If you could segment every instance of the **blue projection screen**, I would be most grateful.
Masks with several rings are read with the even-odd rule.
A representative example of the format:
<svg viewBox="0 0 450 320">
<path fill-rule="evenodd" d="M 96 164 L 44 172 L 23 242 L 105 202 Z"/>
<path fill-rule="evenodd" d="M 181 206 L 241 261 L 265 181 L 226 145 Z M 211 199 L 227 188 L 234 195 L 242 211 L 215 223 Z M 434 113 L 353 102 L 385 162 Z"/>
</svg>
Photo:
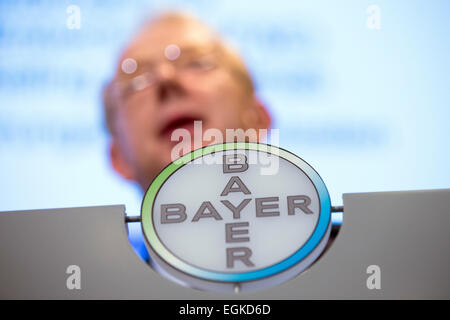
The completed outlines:
<svg viewBox="0 0 450 320">
<path fill-rule="evenodd" d="M 113 73 L 121 50 L 146 19 L 166 10 L 189 12 L 219 32 L 240 52 L 256 82 L 258 94 L 273 116 L 273 128 L 279 129 L 279 146 L 296 153 L 316 169 L 328 187 L 333 205 L 342 205 L 342 193 L 448 188 L 450 180 L 449 159 L 450 80 L 449 1 L 386 1 L 255 1 L 19 1 L 0 1 L 0 211 L 116 204 L 125 204 L 129 215 L 139 215 L 143 195 L 137 187 L 121 179 L 111 168 L 108 153 L 108 137 L 103 118 L 101 94 L 102 87 Z M 130 238 L 139 251 L 140 228 L 131 225 Z"/>
</svg>

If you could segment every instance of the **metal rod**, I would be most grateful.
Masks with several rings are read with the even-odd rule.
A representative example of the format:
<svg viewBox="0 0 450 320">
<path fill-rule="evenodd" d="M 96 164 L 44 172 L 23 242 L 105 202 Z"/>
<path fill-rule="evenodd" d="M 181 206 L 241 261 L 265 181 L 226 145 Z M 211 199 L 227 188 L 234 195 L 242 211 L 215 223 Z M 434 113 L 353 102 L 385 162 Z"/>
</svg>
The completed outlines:
<svg viewBox="0 0 450 320">
<path fill-rule="evenodd" d="M 141 216 L 125 216 L 125 222 L 128 223 L 141 222 Z"/>
<path fill-rule="evenodd" d="M 331 212 L 344 212 L 344 206 L 332 206 L 331 208 Z"/>
</svg>

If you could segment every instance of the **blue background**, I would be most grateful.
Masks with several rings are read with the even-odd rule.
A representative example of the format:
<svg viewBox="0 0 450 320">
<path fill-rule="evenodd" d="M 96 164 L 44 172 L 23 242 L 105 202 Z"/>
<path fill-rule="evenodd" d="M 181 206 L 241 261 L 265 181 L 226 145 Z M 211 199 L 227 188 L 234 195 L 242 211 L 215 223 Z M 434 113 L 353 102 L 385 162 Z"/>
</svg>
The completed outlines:
<svg viewBox="0 0 450 320">
<path fill-rule="evenodd" d="M 103 125 L 100 89 L 113 72 L 120 50 L 146 18 L 165 9 L 182 9 L 192 13 L 217 30 L 240 51 L 257 83 L 258 92 L 274 116 L 274 128 L 280 129 L 280 146 L 297 154 L 317 170 L 328 187 L 333 205 L 342 205 L 342 193 L 380 191 L 446 188 L 450 185 L 449 155 L 450 119 L 450 2 L 445 0 L 349 1 L 205 1 L 0 1 L 0 211 L 114 204 L 125 204 L 129 215 L 139 215 L 142 195 L 138 188 L 124 181 L 112 171 L 107 154 L 108 135 Z M 66 11 L 69 5 L 79 6 L 81 15 L 80 29 L 69 29 L 66 24 L 71 14 Z M 380 30 L 372 29 L 367 26 L 369 5 L 377 5 L 380 10 Z M 130 237 L 136 244 L 140 228 L 136 225 L 131 228 Z"/>
</svg>

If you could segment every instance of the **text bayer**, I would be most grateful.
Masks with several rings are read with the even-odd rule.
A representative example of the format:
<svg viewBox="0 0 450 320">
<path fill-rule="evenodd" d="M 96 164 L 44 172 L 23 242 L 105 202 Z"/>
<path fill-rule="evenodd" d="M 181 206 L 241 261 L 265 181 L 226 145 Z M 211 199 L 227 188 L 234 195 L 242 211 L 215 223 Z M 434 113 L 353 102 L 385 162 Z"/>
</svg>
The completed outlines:
<svg viewBox="0 0 450 320">
<path fill-rule="evenodd" d="M 224 305 L 224 309 L 223 313 L 226 315 L 230 314 L 234 315 L 241 314 L 251 315 L 252 314 L 269 314 L 270 312 L 270 306 L 268 305 L 255 305 L 257 306 L 251 305 Z"/>
</svg>

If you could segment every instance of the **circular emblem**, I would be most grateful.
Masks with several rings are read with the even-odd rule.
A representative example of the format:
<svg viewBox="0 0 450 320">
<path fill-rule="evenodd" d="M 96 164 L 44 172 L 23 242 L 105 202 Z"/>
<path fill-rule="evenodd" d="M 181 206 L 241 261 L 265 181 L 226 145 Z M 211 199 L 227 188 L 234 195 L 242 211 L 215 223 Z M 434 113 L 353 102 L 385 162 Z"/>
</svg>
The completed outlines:
<svg viewBox="0 0 450 320">
<path fill-rule="evenodd" d="M 225 292 L 253 290 L 276 285 L 294 277 L 310 266 L 324 250 L 330 236 L 331 226 L 331 206 L 329 194 L 324 183 L 316 171 L 302 159 L 287 151 L 270 145 L 255 143 L 225 143 L 206 147 L 194 151 L 169 164 L 156 178 L 149 187 L 144 197 L 141 210 L 142 227 L 148 246 L 152 267 L 170 279 L 187 286 L 205 290 Z"/>
</svg>

